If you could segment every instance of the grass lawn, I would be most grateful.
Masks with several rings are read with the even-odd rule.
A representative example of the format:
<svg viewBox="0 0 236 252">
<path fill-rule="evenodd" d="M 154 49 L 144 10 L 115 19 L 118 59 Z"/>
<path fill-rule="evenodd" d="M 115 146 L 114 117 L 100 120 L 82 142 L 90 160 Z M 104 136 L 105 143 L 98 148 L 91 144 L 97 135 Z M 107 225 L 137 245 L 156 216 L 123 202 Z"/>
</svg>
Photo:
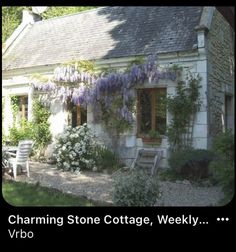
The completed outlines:
<svg viewBox="0 0 236 252">
<path fill-rule="evenodd" d="M 98 205 L 98 203 L 79 197 L 63 193 L 55 189 L 50 189 L 45 187 L 41 187 L 41 186 L 37 184 L 35 185 L 19 182 L 7 181 L 3 181 L 2 186 L 2 193 L 5 200 L 10 204 L 14 206 L 94 206 Z"/>
</svg>

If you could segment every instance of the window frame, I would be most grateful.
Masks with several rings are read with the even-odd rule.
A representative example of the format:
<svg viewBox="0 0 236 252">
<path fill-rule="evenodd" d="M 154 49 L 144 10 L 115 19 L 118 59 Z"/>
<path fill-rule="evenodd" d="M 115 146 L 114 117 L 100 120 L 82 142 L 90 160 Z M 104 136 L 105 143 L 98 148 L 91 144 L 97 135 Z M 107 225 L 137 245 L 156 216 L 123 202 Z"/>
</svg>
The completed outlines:
<svg viewBox="0 0 236 252">
<path fill-rule="evenodd" d="M 19 97 L 19 106 L 20 120 L 28 120 L 28 96 L 26 95 L 22 95 L 20 96 Z M 27 104 L 27 109 L 26 107 Z"/>
<path fill-rule="evenodd" d="M 72 127 L 76 127 L 82 125 L 81 121 L 82 121 L 82 113 L 85 113 L 86 114 L 86 118 L 85 122 L 83 122 L 84 124 L 86 122 L 87 124 L 87 108 L 85 109 L 83 108 L 79 105 L 73 105 L 76 107 L 72 108 L 71 115 L 71 122 L 69 123 Z M 76 118 L 76 125 L 73 124 L 73 113 L 75 113 L 74 115 Z"/>
<path fill-rule="evenodd" d="M 230 129 L 230 125 L 229 118 L 232 114 L 231 109 L 233 98 L 232 94 L 228 94 L 226 93 L 224 97 L 224 124 L 225 124 L 224 126 L 226 130 L 229 129 Z"/>
<path fill-rule="evenodd" d="M 155 130 L 156 132 L 156 111 L 157 101 L 156 96 L 157 92 L 164 89 L 167 95 L 167 88 L 165 87 L 156 87 L 154 88 L 141 88 L 137 89 L 137 137 L 141 138 L 145 138 L 147 137 L 147 133 L 142 133 L 141 130 L 141 118 L 140 103 L 140 99 L 141 91 L 145 90 L 151 93 L 151 130 Z M 166 112 L 166 117 L 167 115 L 167 110 Z M 166 123 L 167 125 L 167 120 Z"/>
</svg>

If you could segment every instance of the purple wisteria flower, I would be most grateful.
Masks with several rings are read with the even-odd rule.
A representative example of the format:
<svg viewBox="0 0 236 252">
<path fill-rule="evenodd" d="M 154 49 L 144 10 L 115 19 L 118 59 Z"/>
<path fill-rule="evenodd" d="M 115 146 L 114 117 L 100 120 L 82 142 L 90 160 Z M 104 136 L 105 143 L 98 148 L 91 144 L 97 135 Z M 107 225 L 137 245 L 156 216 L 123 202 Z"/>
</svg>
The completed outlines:
<svg viewBox="0 0 236 252">
<path fill-rule="evenodd" d="M 114 72 L 107 74 L 103 73 L 99 75 L 92 74 L 88 72 L 80 71 L 74 66 L 72 65 L 63 66 L 55 68 L 52 80 L 45 83 L 38 81 L 33 81 L 32 84 L 34 88 L 48 93 L 53 92 L 58 94 L 64 104 L 69 100 L 76 105 L 80 105 L 84 107 L 91 105 L 93 106 L 95 120 L 98 120 L 101 116 L 102 111 L 101 106 L 101 102 L 107 111 L 110 111 L 112 106 L 116 101 L 117 99 L 121 99 L 122 103 L 116 110 L 118 116 L 129 123 L 132 123 L 133 119 L 132 113 L 129 109 L 129 102 L 134 98 L 135 94 L 134 89 L 136 85 L 144 84 L 147 80 L 150 83 L 157 83 L 161 79 L 169 79 L 175 82 L 176 78 L 176 73 L 173 71 L 159 71 L 156 61 L 157 57 L 153 55 L 150 55 L 146 63 L 139 65 L 133 64 L 129 72 L 119 73 Z"/>
</svg>

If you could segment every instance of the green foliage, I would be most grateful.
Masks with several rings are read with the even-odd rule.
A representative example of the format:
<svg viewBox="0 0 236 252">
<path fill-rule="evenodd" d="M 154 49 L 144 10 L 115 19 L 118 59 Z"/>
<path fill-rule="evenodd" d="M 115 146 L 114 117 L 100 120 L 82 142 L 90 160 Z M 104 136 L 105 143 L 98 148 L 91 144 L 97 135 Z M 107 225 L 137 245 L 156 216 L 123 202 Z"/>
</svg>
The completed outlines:
<svg viewBox="0 0 236 252">
<path fill-rule="evenodd" d="M 145 61 L 145 60 L 144 56 L 135 56 L 135 59 L 130 62 L 127 66 L 126 70 L 127 72 L 130 71 L 131 68 L 134 64 L 139 65 L 143 64 Z"/>
<path fill-rule="evenodd" d="M 4 111 L 5 105 L 5 97 L 2 97 L 2 122 L 4 122 L 4 117 L 5 109 Z M 5 131 L 4 133 L 4 128 L 2 125 L 2 144 L 5 144 L 6 140 Z"/>
<path fill-rule="evenodd" d="M 31 10 L 31 7 L 23 6 L 4 6 L 6 7 L 2 7 L 2 42 L 3 44 L 6 40 L 14 31 L 20 24 L 22 20 L 22 11 L 23 9 L 27 9 Z M 43 19 L 47 19 L 60 16 L 71 14 L 91 9 L 92 9 L 97 7 L 91 6 L 73 6 L 75 7 L 69 6 L 60 6 L 62 7 L 54 6 L 49 6 L 47 10 L 43 13 L 42 14 Z"/>
<path fill-rule="evenodd" d="M 150 130 L 148 133 L 148 135 L 149 137 L 154 139 L 160 137 L 160 133 L 159 132 L 154 130 Z"/>
<path fill-rule="evenodd" d="M 81 60 L 76 62 L 75 63 L 76 68 L 80 71 L 92 73 L 96 70 L 95 69 L 94 62 L 93 61 L 85 60 Z"/>
<path fill-rule="evenodd" d="M 228 130 L 224 133 L 219 134 L 214 140 L 213 143 L 213 151 L 217 152 L 215 153 L 217 154 L 226 160 L 234 160 L 234 135 L 232 132 L 232 130 Z"/>
<path fill-rule="evenodd" d="M 177 86 L 177 93 L 175 96 L 167 98 L 167 110 L 172 114 L 172 119 L 167 131 L 168 138 L 171 145 L 172 151 L 185 149 L 186 148 L 191 147 L 192 143 L 192 139 L 184 138 L 184 134 L 188 133 L 189 128 L 191 127 L 190 122 L 193 121 L 195 115 L 198 110 L 200 105 L 199 96 L 200 96 L 199 91 L 201 79 L 198 74 L 195 78 L 190 72 L 186 79 L 188 84 L 189 85 L 185 86 L 185 82 L 180 81 Z"/>
<path fill-rule="evenodd" d="M 43 105 L 38 99 L 35 99 L 33 105 L 33 122 L 32 120 L 33 126 L 33 138 L 35 141 L 35 147 L 37 148 L 44 147 L 51 142 L 52 135 L 51 135 L 49 122 L 48 121 L 50 114 L 50 112 L 48 108 L 44 106 Z"/>
<path fill-rule="evenodd" d="M 214 161 L 210 164 L 210 169 L 213 173 L 213 178 L 222 186 L 225 196 L 223 203 L 227 204 L 229 202 L 232 200 L 234 194 L 235 182 L 235 170 L 234 161 L 225 161 L 221 159 L 220 160 Z"/>
<path fill-rule="evenodd" d="M 184 180 L 184 178 L 181 174 L 177 173 L 176 172 L 174 169 L 160 169 L 160 171 L 158 171 L 158 179 L 159 177 L 161 181 L 173 181 L 173 182 L 177 180 Z"/>
<path fill-rule="evenodd" d="M 42 75 L 38 73 L 35 73 L 31 75 L 30 78 L 30 79 L 34 80 L 33 79 L 39 80 L 37 81 L 45 82 L 45 83 L 49 81 L 49 77 Z"/>
<path fill-rule="evenodd" d="M 4 120 L 4 114 L 5 110 L 4 112 L 5 104 L 5 97 L 2 97 L 2 123 Z"/>
<path fill-rule="evenodd" d="M 20 6 L 5 6 L 3 7 L 2 8 L 2 43 L 4 43 L 7 39 L 20 24 L 21 23 L 22 15 L 22 10 L 26 7 Z"/>
<path fill-rule="evenodd" d="M 113 69 L 110 65 L 108 66 L 102 67 L 97 70 L 97 71 L 99 74 L 105 76 L 103 75 L 107 75 L 112 72 L 117 73 L 118 72 L 116 68 L 113 67 Z"/>
<path fill-rule="evenodd" d="M 29 139 L 33 139 L 34 133 L 34 124 L 33 126 L 32 122 L 28 122 L 28 121 L 24 119 L 20 122 L 20 126 L 17 126 L 13 125 L 13 127 L 9 129 L 9 135 L 7 140 L 11 142 L 11 145 L 15 145 L 17 146 L 20 140 Z"/>
<path fill-rule="evenodd" d="M 42 17 L 45 19 L 47 19 L 55 17 L 67 15 L 72 14 L 83 11 L 89 10 L 95 8 L 94 6 L 49 6 L 47 10 L 43 13 L 42 12 Z"/>
<path fill-rule="evenodd" d="M 10 204 L 14 206 L 91 206 L 102 205 L 92 201 L 84 198 L 75 196 L 70 194 L 66 194 L 59 191 L 55 189 L 43 187 L 38 184 L 31 184 L 19 182 L 4 181 L 2 185 L 2 191 L 4 199 Z"/>
<path fill-rule="evenodd" d="M 20 103 L 19 98 L 19 96 L 11 96 L 11 107 L 13 114 L 13 124 L 15 127 L 16 123 L 16 118 L 19 111 L 19 101 Z"/>
<path fill-rule="evenodd" d="M 2 145 L 5 145 L 7 140 L 7 136 L 5 135 L 3 131 L 2 132 Z"/>
<path fill-rule="evenodd" d="M 34 146 L 34 150 L 37 149 L 40 151 L 40 149 L 45 147 L 51 140 L 51 135 L 49 127 L 48 119 L 50 115 L 49 109 L 45 108 L 40 102 L 38 99 L 34 100 L 33 107 L 33 118 L 32 122 L 25 120 L 27 119 L 22 119 L 19 124 L 18 126 L 16 123 L 16 114 L 18 113 L 19 109 L 19 98 L 17 97 L 12 97 L 11 99 L 14 118 L 13 126 L 9 130 L 9 136 L 7 140 L 11 142 L 12 145 L 18 145 L 19 140 L 29 139 L 33 139 L 35 142 Z"/>
<path fill-rule="evenodd" d="M 224 133 L 222 133 L 215 138 L 213 142 L 213 149 L 215 152 L 217 156 L 217 158 L 211 162 L 210 167 L 210 169 L 213 174 L 214 179 L 222 185 L 225 195 L 225 203 L 229 202 L 233 197 L 234 193 L 235 176 L 234 165 L 234 136 L 231 130 L 229 130 Z"/>
<path fill-rule="evenodd" d="M 213 152 L 206 150 L 202 149 L 198 149 L 194 150 L 189 149 L 187 150 L 179 151 L 171 154 L 171 156 L 169 160 L 169 164 L 172 169 L 178 174 L 184 176 L 182 177 L 190 179 L 194 180 L 197 180 L 209 177 L 210 176 L 209 169 L 209 163 L 213 160 L 214 156 Z"/>
<path fill-rule="evenodd" d="M 98 146 L 98 148 L 96 148 L 96 155 L 97 157 L 96 161 L 96 165 L 99 170 L 106 170 L 110 172 L 111 172 L 119 168 L 120 167 L 120 163 L 119 159 L 115 153 L 106 147 L 102 146 Z"/>
<path fill-rule="evenodd" d="M 137 170 L 117 176 L 114 187 L 113 198 L 115 205 L 120 206 L 152 206 L 155 204 L 159 194 L 158 186 L 156 177 L 149 176 L 147 172 L 141 170 Z"/>
<path fill-rule="evenodd" d="M 169 68 L 169 69 L 174 71 L 177 72 L 181 72 L 183 69 L 184 68 L 176 64 L 174 64 L 170 67 Z"/>
</svg>

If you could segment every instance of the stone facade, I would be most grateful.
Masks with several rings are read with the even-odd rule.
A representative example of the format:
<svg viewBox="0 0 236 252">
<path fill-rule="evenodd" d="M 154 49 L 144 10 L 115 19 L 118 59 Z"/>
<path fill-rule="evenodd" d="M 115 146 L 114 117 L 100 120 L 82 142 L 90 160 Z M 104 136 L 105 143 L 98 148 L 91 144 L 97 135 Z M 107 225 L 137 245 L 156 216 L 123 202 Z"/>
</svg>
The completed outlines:
<svg viewBox="0 0 236 252">
<path fill-rule="evenodd" d="M 209 142 L 209 146 L 210 146 L 212 138 L 216 136 L 219 132 L 222 132 L 225 128 L 226 120 L 228 128 L 234 128 L 234 120 L 233 122 L 234 114 L 234 47 L 233 49 L 234 41 L 234 34 L 233 30 L 221 14 L 216 10 L 213 15 L 210 29 L 206 36 L 207 40 L 207 53 L 208 65 L 207 63 L 208 72 L 207 76 L 208 80 L 208 122 Z M 226 102 L 225 103 L 226 95 L 232 98 L 230 104 L 227 105 L 227 118 L 225 118 Z"/>
</svg>

